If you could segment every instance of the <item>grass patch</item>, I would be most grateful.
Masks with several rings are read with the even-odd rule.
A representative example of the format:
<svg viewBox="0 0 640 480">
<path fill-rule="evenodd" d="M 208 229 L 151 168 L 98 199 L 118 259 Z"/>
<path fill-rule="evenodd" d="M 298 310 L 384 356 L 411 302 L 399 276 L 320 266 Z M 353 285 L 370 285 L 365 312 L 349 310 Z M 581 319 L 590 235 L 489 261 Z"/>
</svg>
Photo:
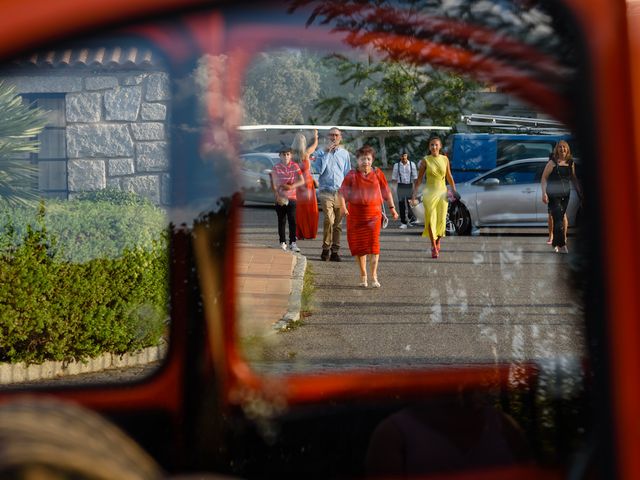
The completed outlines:
<svg viewBox="0 0 640 480">
<path fill-rule="evenodd" d="M 315 290 L 315 274 L 311 265 L 308 262 L 303 279 L 303 286 L 301 296 L 301 307 L 300 316 L 301 320 L 312 315 L 313 311 L 313 297 Z"/>
</svg>

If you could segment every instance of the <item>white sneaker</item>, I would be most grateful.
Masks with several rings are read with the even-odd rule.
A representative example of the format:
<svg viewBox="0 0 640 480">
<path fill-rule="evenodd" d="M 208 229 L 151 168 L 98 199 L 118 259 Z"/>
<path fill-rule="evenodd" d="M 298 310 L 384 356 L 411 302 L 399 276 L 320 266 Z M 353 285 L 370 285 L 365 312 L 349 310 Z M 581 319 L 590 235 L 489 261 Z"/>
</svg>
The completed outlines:
<svg viewBox="0 0 640 480">
<path fill-rule="evenodd" d="M 407 229 L 407 224 L 402 223 L 399 227 L 401 229 Z"/>
<path fill-rule="evenodd" d="M 300 250 L 296 243 L 297 242 L 292 242 L 289 247 L 291 251 L 296 252 L 300 252 Z"/>
<path fill-rule="evenodd" d="M 414 220 L 410 221 L 408 225 L 411 227 L 414 227 L 418 225 L 418 224 L 417 220 Z"/>
<path fill-rule="evenodd" d="M 280 248 L 284 251 L 288 250 L 287 249 L 287 244 L 285 242 L 281 242 L 280 244 Z"/>
</svg>

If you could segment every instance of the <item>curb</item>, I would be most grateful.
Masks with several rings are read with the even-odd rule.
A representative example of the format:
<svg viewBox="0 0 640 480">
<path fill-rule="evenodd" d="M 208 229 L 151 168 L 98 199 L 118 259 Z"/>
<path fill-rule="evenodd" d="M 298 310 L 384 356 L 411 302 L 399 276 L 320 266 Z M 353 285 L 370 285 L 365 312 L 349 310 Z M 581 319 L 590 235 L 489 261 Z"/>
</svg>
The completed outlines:
<svg viewBox="0 0 640 480">
<path fill-rule="evenodd" d="M 303 287 L 303 281 L 308 259 L 303 255 L 296 252 L 295 257 L 296 261 L 294 265 L 291 280 L 292 284 L 287 311 L 283 317 L 272 325 L 272 329 L 280 331 L 289 329 L 294 323 L 299 321 L 300 317 L 301 303 L 301 299 Z"/>
<path fill-rule="evenodd" d="M 19 383 L 30 381 L 54 379 L 59 377 L 104 371 L 109 369 L 122 368 L 143 365 L 163 359 L 167 351 L 166 343 L 156 346 L 147 348 L 135 353 L 121 354 L 123 355 L 107 353 L 84 362 L 80 361 L 65 362 L 61 361 L 46 361 L 41 364 L 34 364 L 20 363 L 10 364 L 6 363 L 0 364 L 0 385 Z"/>
</svg>

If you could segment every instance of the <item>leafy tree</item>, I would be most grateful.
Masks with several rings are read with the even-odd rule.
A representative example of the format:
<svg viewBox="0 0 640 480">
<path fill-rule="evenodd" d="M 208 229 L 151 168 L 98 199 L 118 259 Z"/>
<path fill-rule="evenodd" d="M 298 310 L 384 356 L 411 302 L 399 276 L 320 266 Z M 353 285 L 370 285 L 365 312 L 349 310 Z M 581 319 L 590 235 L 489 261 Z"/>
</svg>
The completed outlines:
<svg viewBox="0 0 640 480">
<path fill-rule="evenodd" d="M 439 71 L 426 66 L 420 66 L 407 63 L 373 59 L 370 55 L 365 61 L 353 60 L 341 55 L 331 55 L 326 61 L 333 66 L 341 84 L 350 88 L 344 89 L 348 94 L 322 97 L 316 106 L 320 122 L 376 126 L 431 125 L 454 126 L 459 120 L 460 116 L 474 100 L 479 84 L 457 74 Z M 408 147 L 413 150 L 422 149 L 426 138 L 424 134 L 409 134 L 390 137 L 385 141 L 391 152 Z M 377 144 L 379 139 L 365 139 L 368 143 Z M 354 95 L 353 91 L 359 91 L 359 95 Z M 381 160 L 386 165 L 386 159 Z"/>
<path fill-rule="evenodd" d="M 320 100 L 320 121 L 331 123 L 346 123 L 374 125 L 431 124 L 453 126 L 484 82 L 500 88 L 500 78 L 485 63 L 488 58 L 514 65 L 529 76 L 540 78 L 559 89 L 567 85 L 568 74 L 575 66 L 570 59 L 574 58 L 572 35 L 563 25 L 563 18 L 548 14 L 543 2 L 531 1 L 527 9 L 522 9 L 520 3 L 497 0 L 493 2 L 436 0 L 378 0 L 371 2 L 356 0 L 326 0 L 320 3 L 309 0 L 291 0 L 290 11 L 311 8 L 306 25 L 324 25 L 337 34 L 342 34 L 346 45 L 369 53 L 377 59 L 355 60 L 339 57 L 332 58 L 333 62 L 343 62 L 338 68 L 344 86 L 363 87 L 363 92 L 358 96 L 333 94 Z M 481 67 L 473 71 L 478 84 L 452 72 L 434 70 L 440 62 L 451 68 L 456 62 L 456 52 L 468 52 L 470 61 Z M 518 52 L 529 49 L 547 54 L 558 61 L 558 68 L 550 68 L 542 62 L 524 62 Z M 423 135 L 409 141 L 401 139 L 405 147 L 426 140 Z M 478 26 L 477 34 L 467 37 L 465 25 Z M 500 48 L 505 40 L 509 46 L 519 45 L 517 49 Z M 438 55 L 439 46 L 447 49 Z M 465 62 L 459 62 L 462 69 Z"/>
<path fill-rule="evenodd" d="M 22 203 L 27 203 L 37 197 L 37 193 L 33 190 L 32 185 L 35 168 L 27 160 L 18 158 L 26 153 L 37 152 L 39 144 L 37 137 L 46 124 L 45 112 L 23 103 L 21 98 L 16 94 L 15 87 L 4 82 L 0 81 L 0 204 L 9 205 L 16 205 Z"/>
<path fill-rule="evenodd" d="M 297 50 L 285 50 L 261 54 L 257 62 L 248 70 L 243 94 L 244 122 L 250 124 L 272 123 L 289 124 L 302 124 L 308 119 L 308 113 L 317 99 L 320 91 L 320 75 L 317 70 L 316 65 L 317 57 L 306 52 Z"/>
<path fill-rule="evenodd" d="M 376 126 L 415 125 L 429 123 L 446 126 L 455 124 L 464 108 L 473 100 L 478 84 L 459 75 L 429 69 L 425 67 L 388 61 L 375 61 L 370 57 L 365 61 L 351 60 L 341 55 L 333 55 L 326 60 L 333 65 L 342 85 L 357 87 L 364 86 L 360 95 L 355 97 L 341 95 L 322 98 L 317 105 L 319 114 L 323 117 L 341 123 L 352 123 L 361 124 L 364 119 L 367 125 Z"/>
</svg>

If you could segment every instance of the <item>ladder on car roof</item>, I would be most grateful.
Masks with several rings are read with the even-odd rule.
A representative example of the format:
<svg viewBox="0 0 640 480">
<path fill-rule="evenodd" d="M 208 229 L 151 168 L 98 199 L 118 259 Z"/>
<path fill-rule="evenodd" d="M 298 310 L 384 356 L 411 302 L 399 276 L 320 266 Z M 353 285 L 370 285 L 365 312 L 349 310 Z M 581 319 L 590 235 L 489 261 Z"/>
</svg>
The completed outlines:
<svg viewBox="0 0 640 480">
<path fill-rule="evenodd" d="M 432 125 L 428 126 L 387 126 L 383 127 L 365 126 L 335 125 L 298 125 L 276 124 L 263 124 L 259 125 L 243 125 L 236 127 L 241 131 L 256 131 L 279 130 L 311 130 L 316 129 L 321 131 L 333 128 L 337 128 L 343 131 L 366 133 L 364 132 L 374 132 L 378 134 L 388 132 L 421 131 L 449 131 L 453 128 L 446 126 L 436 126 Z"/>
<path fill-rule="evenodd" d="M 514 131 L 528 133 L 553 134 L 566 134 L 570 133 L 566 126 L 562 123 L 556 120 L 513 116 L 507 116 L 483 114 L 471 114 L 467 115 L 462 115 L 461 120 L 465 125 L 473 127 L 485 127 L 495 129 Z"/>
</svg>

